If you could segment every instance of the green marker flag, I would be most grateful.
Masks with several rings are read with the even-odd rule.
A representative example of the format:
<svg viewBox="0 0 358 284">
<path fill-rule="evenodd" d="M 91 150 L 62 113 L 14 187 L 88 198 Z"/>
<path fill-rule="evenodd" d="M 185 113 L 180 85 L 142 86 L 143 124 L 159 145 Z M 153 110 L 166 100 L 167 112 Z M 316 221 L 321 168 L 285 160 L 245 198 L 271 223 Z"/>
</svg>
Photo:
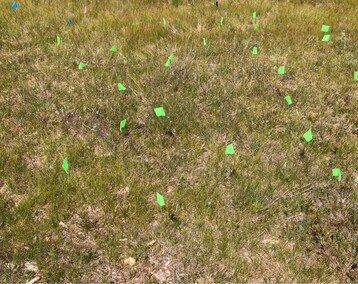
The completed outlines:
<svg viewBox="0 0 358 284">
<path fill-rule="evenodd" d="M 358 71 L 355 71 L 354 74 L 354 80 L 358 81 Z"/>
<path fill-rule="evenodd" d="M 165 67 L 170 67 L 171 65 L 171 61 L 172 60 L 168 59 L 165 64 Z"/>
<path fill-rule="evenodd" d="M 322 25 L 321 33 L 322 32 L 328 32 L 330 27 L 331 26 L 326 25 Z"/>
<path fill-rule="evenodd" d="M 161 195 L 161 194 L 157 192 L 156 195 L 157 201 L 160 206 L 164 206 L 165 204 L 163 195 Z"/>
<path fill-rule="evenodd" d="M 165 27 L 167 23 L 165 18 L 163 16 L 163 24 Z"/>
<path fill-rule="evenodd" d="M 286 96 L 285 98 L 288 105 L 291 105 L 292 103 L 291 97 L 290 96 Z"/>
<path fill-rule="evenodd" d="M 330 35 L 324 35 L 323 39 L 322 37 L 322 42 L 328 42 L 330 38 Z"/>
<path fill-rule="evenodd" d="M 156 107 L 158 108 L 154 108 L 155 113 L 157 117 L 165 116 L 165 112 L 163 107 Z"/>
<path fill-rule="evenodd" d="M 310 129 L 303 135 L 304 139 L 308 142 L 311 141 L 313 137 L 311 129 Z"/>
<path fill-rule="evenodd" d="M 206 40 L 207 39 L 203 38 L 203 43 L 205 47 L 206 45 Z"/>
<path fill-rule="evenodd" d="M 234 149 L 233 144 L 229 144 L 226 148 L 225 153 L 226 155 L 230 155 L 234 154 Z"/>
<path fill-rule="evenodd" d="M 122 132 L 122 130 L 126 125 L 126 119 L 125 119 L 121 121 L 120 124 L 120 132 Z"/>
<path fill-rule="evenodd" d="M 332 175 L 338 178 L 338 179 L 341 183 L 342 178 L 340 168 L 336 168 L 332 170 Z"/>
<path fill-rule="evenodd" d="M 254 30 L 257 30 L 258 26 L 258 23 L 255 23 L 254 28 Z"/>
<path fill-rule="evenodd" d="M 257 55 L 258 53 L 257 47 L 253 47 L 252 53 L 253 55 Z"/>
<path fill-rule="evenodd" d="M 58 36 L 56 37 L 57 45 L 60 45 L 60 37 Z"/>
<path fill-rule="evenodd" d="M 285 72 L 285 66 L 280 66 L 278 69 L 278 73 L 279 75 L 283 75 Z"/>
<path fill-rule="evenodd" d="M 120 83 L 118 83 L 118 90 L 121 91 L 126 90 L 126 88 Z"/>
<path fill-rule="evenodd" d="M 171 62 L 174 58 L 174 54 L 171 54 L 168 58 L 165 64 L 165 67 L 170 67 L 171 66 Z"/>
<path fill-rule="evenodd" d="M 86 65 L 82 62 L 80 62 L 79 65 L 79 70 L 82 70 Z"/>
<path fill-rule="evenodd" d="M 117 47 L 114 45 L 113 45 L 110 50 L 112 52 L 117 52 Z"/>
<path fill-rule="evenodd" d="M 69 164 L 68 166 L 68 161 L 67 157 L 65 158 L 64 159 L 62 165 L 63 170 L 67 173 L 65 174 L 68 174 Z"/>
<path fill-rule="evenodd" d="M 224 18 L 221 16 L 220 20 L 220 24 L 223 25 Z"/>
<path fill-rule="evenodd" d="M 252 13 L 253 20 L 254 19 L 256 19 L 256 11 Z"/>
</svg>

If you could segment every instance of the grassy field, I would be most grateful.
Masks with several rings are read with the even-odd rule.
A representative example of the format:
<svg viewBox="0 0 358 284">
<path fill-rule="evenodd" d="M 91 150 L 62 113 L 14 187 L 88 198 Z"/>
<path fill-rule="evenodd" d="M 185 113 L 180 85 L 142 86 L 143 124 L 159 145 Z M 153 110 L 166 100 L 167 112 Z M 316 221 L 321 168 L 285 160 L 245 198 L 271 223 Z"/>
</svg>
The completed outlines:
<svg viewBox="0 0 358 284">
<path fill-rule="evenodd" d="M 0 1 L 0 283 L 24 282 L 40 276 L 40 282 L 167 283 L 298 283 L 307 282 L 358 283 L 358 121 L 357 117 L 358 81 L 353 78 L 358 69 L 358 0 L 316 1 L 268 1 L 220 0 L 217 8 L 214 1 L 69 1 L 17 0 L 17 9 L 11 8 L 12 1 Z M 156 117 L 153 108 L 164 107 L 166 117 Z M 302 134 L 312 129 L 313 139 L 307 143 Z M 233 143 L 235 154 L 226 156 L 224 149 Z M 341 183 L 332 173 L 333 168 L 341 168 Z M 164 196 L 165 206 L 157 204 L 156 192 Z M 61 166 L 66 157 L 69 165 L 68 175 Z M 175 56 L 169 68 L 164 66 L 170 54 Z M 285 66 L 285 74 L 278 75 L 278 66 Z M 124 118 L 128 121 L 121 132 L 119 125 Z M 329 32 L 321 32 L 322 25 L 330 25 Z M 325 34 L 331 35 L 329 42 L 321 42 Z M 127 90 L 118 91 L 117 83 L 123 84 Z M 292 104 L 286 103 L 285 96 L 291 96 Z M 81 61 L 86 65 L 82 70 L 78 69 Z M 114 44 L 118 52 L 109 51 Z M 258 54 L 251 53 L 256 45 Z"/>
</svg>

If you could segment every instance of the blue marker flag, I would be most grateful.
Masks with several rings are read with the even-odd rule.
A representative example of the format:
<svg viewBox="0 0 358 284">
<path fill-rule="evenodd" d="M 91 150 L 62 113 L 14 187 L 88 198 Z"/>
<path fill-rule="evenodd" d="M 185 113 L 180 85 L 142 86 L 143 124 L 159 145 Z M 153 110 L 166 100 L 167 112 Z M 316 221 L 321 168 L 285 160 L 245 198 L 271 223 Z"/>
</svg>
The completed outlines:
<svg viewBox="0 0 358 284">
<path fill-rule="evenodd" d="M 17 3 L 15 2 L 13 2 L 11 6 L 13 9 L 17 9 Z"/>
<path fill-rule="evenodd" d="M 68 25 L 71 26 L 72 26 L 72 19 L 69 19 L 68 21 Z"/>
</svg>

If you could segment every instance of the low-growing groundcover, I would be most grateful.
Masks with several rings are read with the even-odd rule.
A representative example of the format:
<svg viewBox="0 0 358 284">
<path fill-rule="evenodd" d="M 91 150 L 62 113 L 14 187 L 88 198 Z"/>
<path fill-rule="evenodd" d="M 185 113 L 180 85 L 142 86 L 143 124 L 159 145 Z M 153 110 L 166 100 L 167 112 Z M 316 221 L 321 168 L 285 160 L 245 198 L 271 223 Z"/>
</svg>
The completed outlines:
<svg viewBox="0 0 358 284">
<path fill-rule="evenodd" d="M 165 283 L 320 282 L 345 283 L 358 281 L 357 236 L 358 141 L 357 137 L 358 61 L 358 4 L 355 0 L 325 1 L 75 1 L 19 1 L 0 2 L 0 278 L 3 283 L 23 282 L 33 279 L 44 282 Z"/>
</svg>

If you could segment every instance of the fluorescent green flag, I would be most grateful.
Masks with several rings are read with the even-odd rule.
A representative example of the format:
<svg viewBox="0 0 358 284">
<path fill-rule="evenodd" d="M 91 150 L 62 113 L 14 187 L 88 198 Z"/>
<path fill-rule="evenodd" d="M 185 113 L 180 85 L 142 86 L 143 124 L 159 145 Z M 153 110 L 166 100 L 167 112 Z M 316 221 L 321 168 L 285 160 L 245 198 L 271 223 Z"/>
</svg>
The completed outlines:
<svg viewBox="0 0 358 284">
<path fill-rule="evenodd" d="M 252 53 L 255 55 L 259 54 L 258 53 L 257 47 L 253 47 Z"/>
<path fill-rule="evenodd" d="M 253 12 L 252 16 L 254 20 L 255 18 L 256 20 L 256 12 L 257 11 Z"/>
<path fill-rule="evenodd" d="M 57 36 L 56 41 L 57 41 L 57 45 L 60 45 L 60 38 L 61 37 Z"/>
<path fill-rule="evenodd" d="M 280 66 L 278 69 L 278 73 L 279 75 L 283 75 L 285 72 L 285 66 Z"/>
<path fill-rule="evenodd" d="M 168 58 L 165 64 L 165 67 L 170 67 L 171 66 L 171 62 L 174 58 L 174 54 L 171 54 Z"/>
<path fill-rule="evenodd" d="M 223 25 L 224 18 L 221 16 L 220 20 L 220 24 Z"/>
<path fill-rule="evenodd" d="M 120 124 L 120 132 L 122 132 L 122 130 L 126 125 L 126 119 L 125 119 L 121 121 Z"/>
<path fill-rule="evenodd" d="M 158 204 L 161 206 L 164 206 L 165 204 L 163 195 L 161 195 L 161 194 L 157 192 L 156 195 Z"/>
<path fill-rule="evenodd" d="M 171 65 L 171 61 L 172 60 L 168 59 L 165 64 L 165 67 L 170 67 Z"/>
<path fill-rule="evenodd" d="M 69 164 L 68 166 L 68 161 L 67 157 L 63 160 L 62 166 L 63 170 L 67 173 L 65 174 L 68 174 Z"/>
<path fill-rule="evenodd" d="M 285 98 L 288 105 L 291 105 L 292 103 L 291 97 L 290 96 L 286 96 Z"/>
<path fill-rule="evenodd" d="M 117 47 L 114 45 L 113 45 L 110 50 L 112 52 L 117 52 Z"/>
<path fill-rule="evenodd" d="M 331 26 L 326 25 L 322 25 L 321 33 L 322 32 L 328 32 L 330 27 Z"/>
<path fill-rule="evenodd" d="M 118 83 L 118 90 L 121 91 L 126 90 L 126 88 L 120 83 Z"/>
<path fill-rule="evenodd" d="M 79 65 L 79 70 L 82 70 L 86 65 L 82 62 L 80 62 Z"/>
<path fill-rule="evenodd" d="M 342 178 L 340 168 L 336 168 L 332 170 L 332 175 L 338 178 L 338 179 L 341 183 Z"/>
<path fill-rule="evenodd" d="M 234 154 L 234 149 L 233 144 L 229 144 L 226 148 L 225 153 L 226 155 L 230 155 Z"/>
<path fill-rule="evenodd" d="M 355 71 L 354 74 L 354 80 L 357 80 L 358 82 L 358 71 Z"/>
<path fill-rule="evenodd" d="M 165 116 L 165 112 L 163 107 L 158 107 L 154 109 L 155 113 L 157 117 L 164 116 Z"/>
<path fill-rule="evenodd" d="M 322 42 L 328 42 L 330 39 L 330 35 L 324 35 L 323 39 L 322 37 Z"/>
<path fill-rule="evenodd" d="M 313 137 L 311 129 L 310 129 L 303 135 L 304 139 L 308 142 L 311 141 Z"/>
<path fill-rule="evenodd" d="M 204 46 L 206 46 L 206 39 L 204 37 L 203 40 Z"/>
<path fill-rule="evenodd" d="M 163 16 L 163 24 L 165 27 L 167 23 L 165 18 Z"/>
</svg>

